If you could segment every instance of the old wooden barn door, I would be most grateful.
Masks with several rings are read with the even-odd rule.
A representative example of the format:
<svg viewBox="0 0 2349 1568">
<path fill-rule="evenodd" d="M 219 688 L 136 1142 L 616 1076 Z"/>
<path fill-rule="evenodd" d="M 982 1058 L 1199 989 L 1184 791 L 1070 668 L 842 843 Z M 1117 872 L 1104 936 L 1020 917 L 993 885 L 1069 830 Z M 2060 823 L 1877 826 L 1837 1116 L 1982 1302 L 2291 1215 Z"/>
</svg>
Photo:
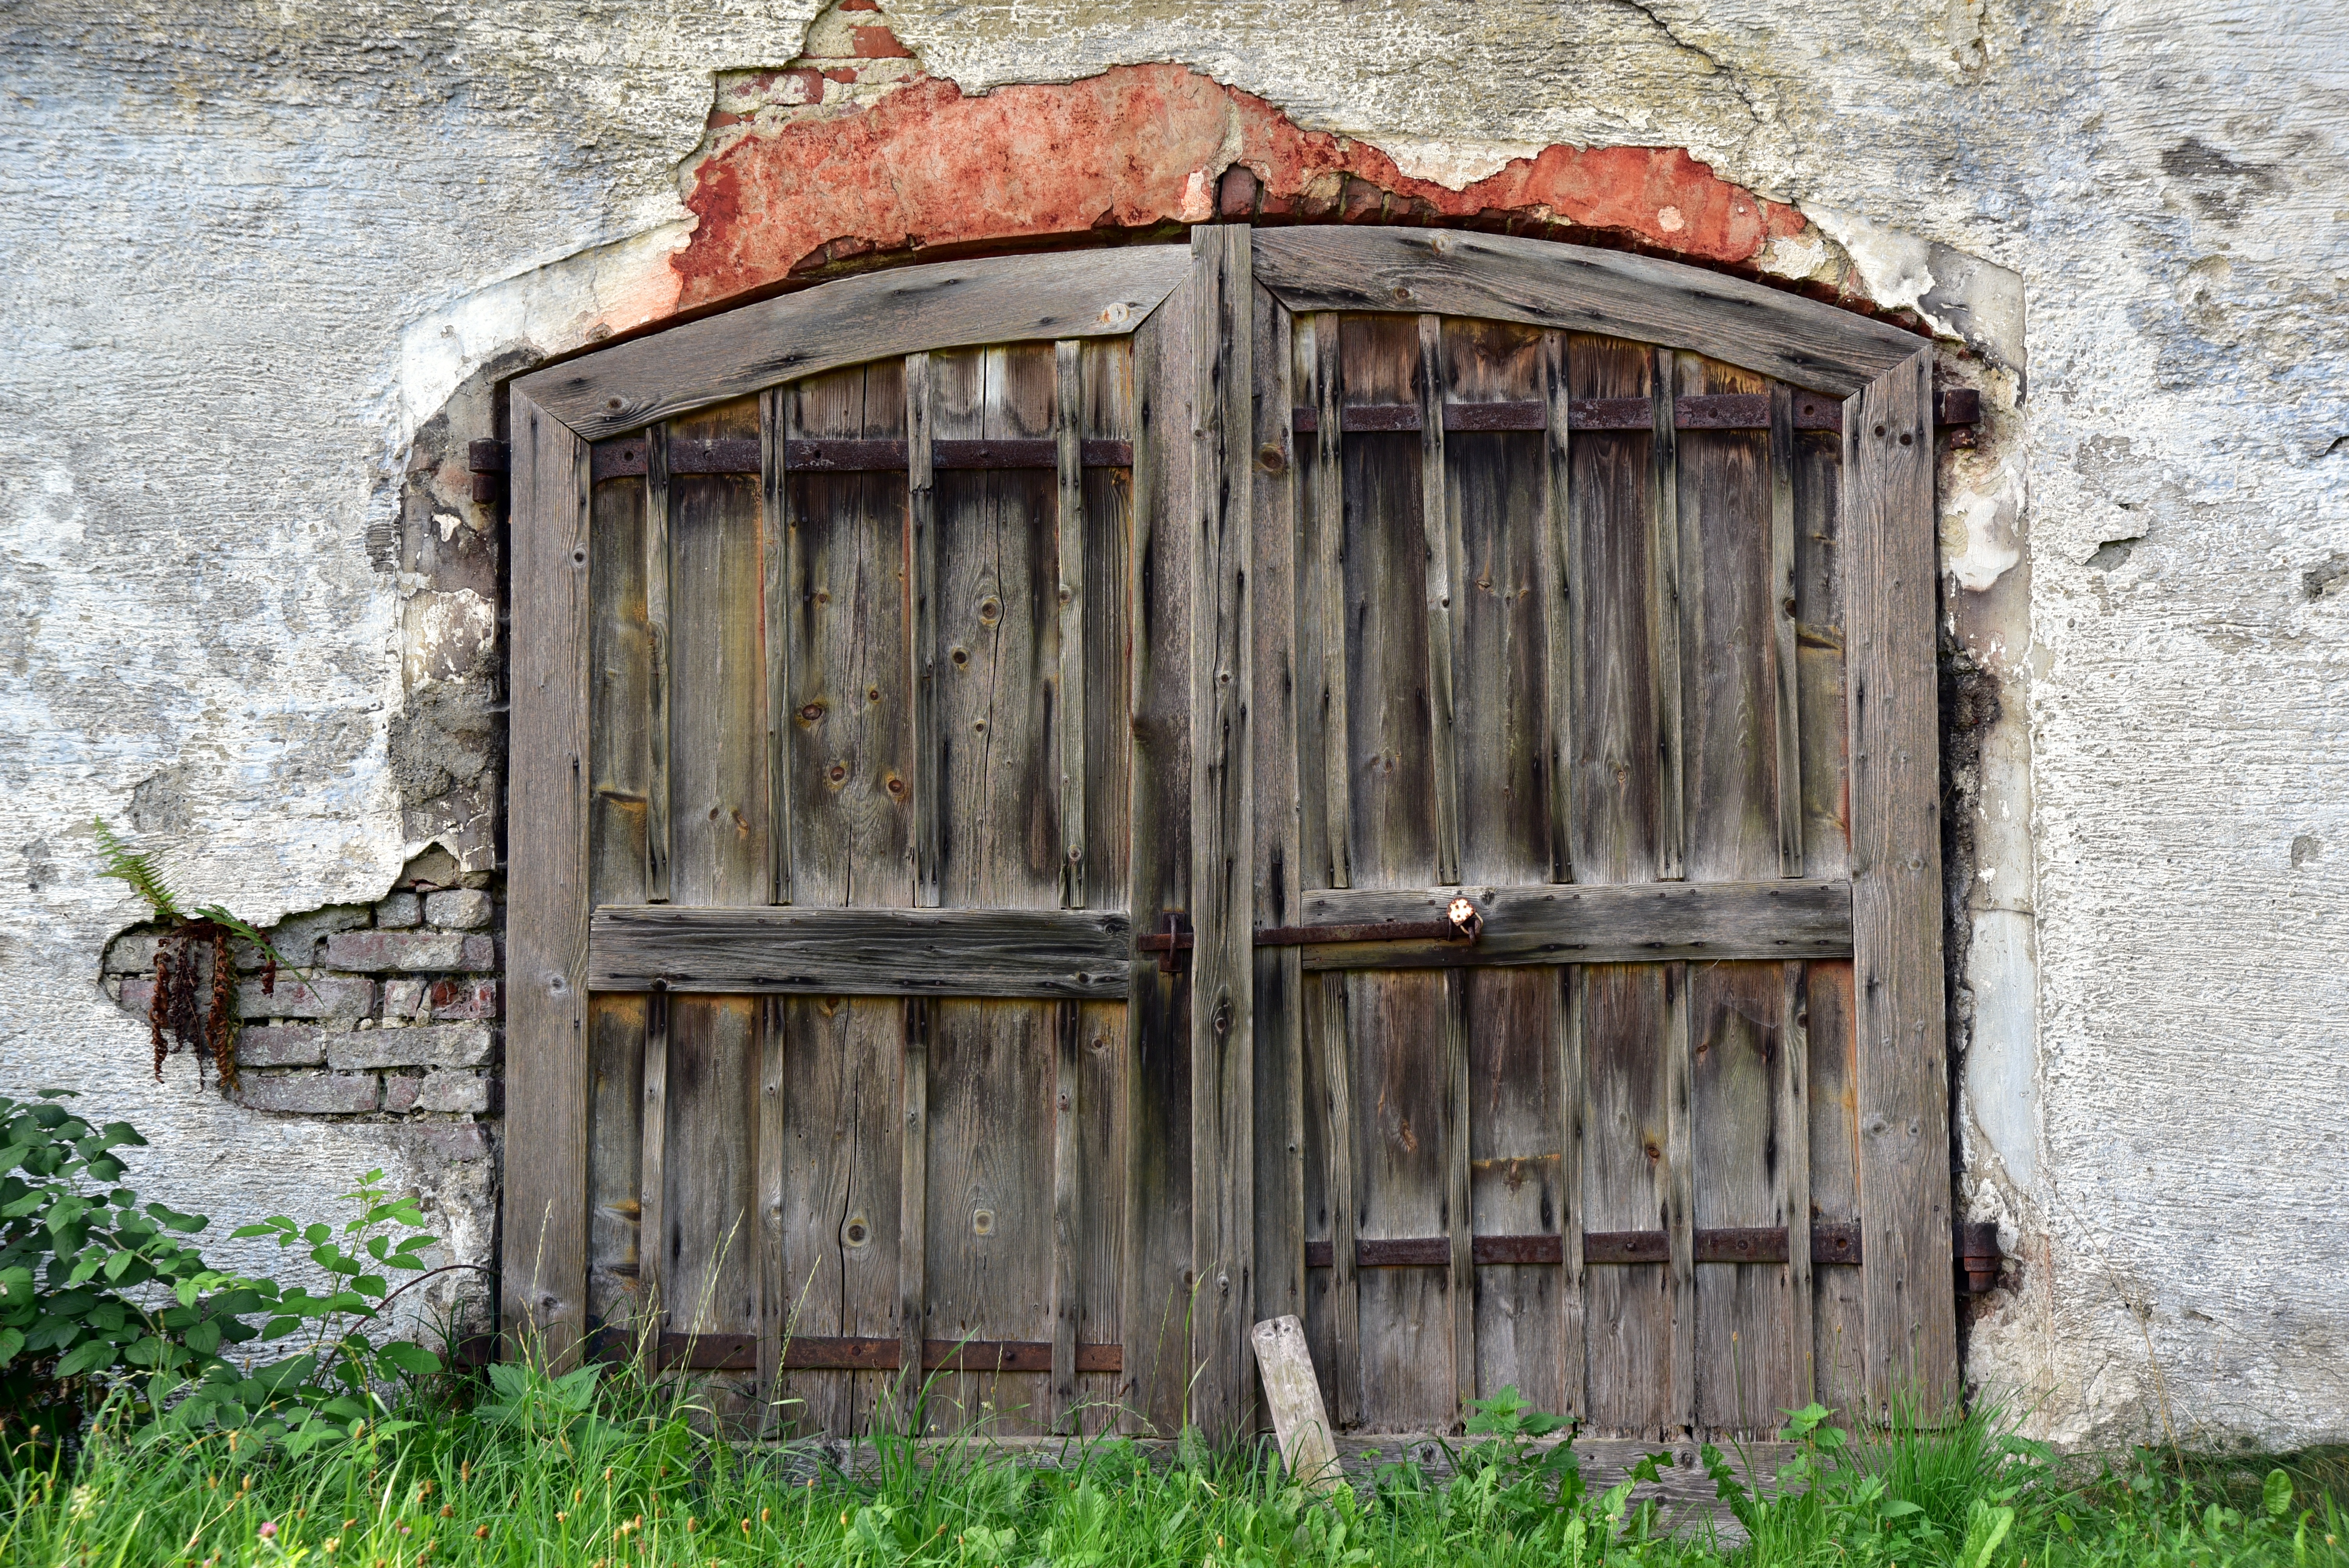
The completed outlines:
<svg viewBox="0 0 2349 1568">
<path fill-rule="evenodd" d="M 1929 362 L 1903 334 L 1731 279 L 1572 247 L 1423 232 L 1212 229 L 1176 247 L 941 264 L 833 284 L 552 367 L 515 387 L 516 656 L 505 1287 L 510 1322 L 709 1369 L 743 1416 L 774 1430 L 853 1433 L 905 1415 L 921 1367 L 930 1428 L 1243 1431 L 1257 1420 L 1247 1330 L 1260 1315 L 1302 1315 L 1339 1424 L 1369 1432 L 1443 1429 L 1502 1385 L 1624 1435 L 1761 1429 L 1815 1393 L 1852 1408 L 1947 1398 L 1954 1376 L 1940 1035 Z"/>
</svg>

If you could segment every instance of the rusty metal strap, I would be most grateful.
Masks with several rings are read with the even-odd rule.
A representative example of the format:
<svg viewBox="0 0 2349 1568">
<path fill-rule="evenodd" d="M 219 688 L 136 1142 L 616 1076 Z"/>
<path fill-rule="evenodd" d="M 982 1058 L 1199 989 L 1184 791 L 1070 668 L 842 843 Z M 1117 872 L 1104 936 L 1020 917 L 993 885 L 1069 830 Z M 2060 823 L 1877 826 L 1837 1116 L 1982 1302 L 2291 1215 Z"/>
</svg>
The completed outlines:
<svg viewBox="0 0 2349 1568">
<path fill-rule="evenodd" d="M 1784 1264 L 1788 1258 L 1787 1233 L 1784 1227 L 1700 1228 L 1693 1233 L 1694 1262 L 1701 1264 Z M 1667 1263 L 1670 1259 L 1669 1233 L 1658 1231 L 1586 1232 L 1582 1239 L 1586 1265 L 1617 1265 Z M 1357 1268 L 1444 1267 L 1451 1264 L 1451 1238 L 1431 1237 L 1360 1239 L 1355 1245 Z M 1478 1235 L 1472 1240 L 1473 1260 L 1479 1266 L 1511 1264 L 1559 1264 L 1563 1260 L 1563 1240 L 1557 1234 Z M 1856 1223 L 1817 1222 L 1812 1228 L 1812 1256 L 1814 1264 L 1851 1264 L 1860 1261 L 1859 1226 Z M 1305 1243 L 1308 1267 L 1330 1267 L 1334 1261 L 1333 1243 L 1322 1240 Z"/>
<path fill-rule="evenodd" d="M 831 473 L 907 471 L 908 444 L 904 438 L 814 438 L 785 440 L 782 463 L 786 472 Z M 931 443 L 933 469 L 942 470 L 1054 469 L 1059 463 L 1057 441 L 1047 438 L 936 440 Z M 672 438 L 667 450 L 670 474 L 760 474 L 762 457 L 760 438 Z M 594 480 L 647 473 L 646 438 L 634 436 L 595 444 L 590 470 Z M 1090 438 L 1081 442 L 1081 461 L 1085 468 L 1131 468 L 1132 442 Z"/>
</svg>

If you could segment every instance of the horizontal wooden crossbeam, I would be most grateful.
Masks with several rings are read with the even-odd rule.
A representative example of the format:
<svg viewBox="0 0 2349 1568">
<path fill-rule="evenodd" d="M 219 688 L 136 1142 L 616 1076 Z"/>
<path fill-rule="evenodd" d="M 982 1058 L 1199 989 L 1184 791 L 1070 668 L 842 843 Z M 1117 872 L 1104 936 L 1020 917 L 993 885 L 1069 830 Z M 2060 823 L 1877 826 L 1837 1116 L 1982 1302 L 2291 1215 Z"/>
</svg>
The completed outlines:
<svg viewBox="0 0 2349 1568">
<path fill-rule="evenodd" d="M 1308 890 L 1301 895 L 1305 924 L 1359 926 L 1388 922 L 1418 925 L 1441 919 L 1451 900 L 1464 893 L 1475 903 L 1484 923 L 1475 944 L 1436 937 L 1305 946 L 1305 970 L 1714 960 L 1776 960 L 1847 956 L 1851 951 L 1850 888 L 1845 882 L 1790 881 L 1733 883 L 1657 883 L 1619 886 L 1538 884 L 1496 889 L 1444 887 L 1422 890 Z"/>
<path fill-rule="evenodd" d="M 1051 1367 L 1050 1341 L 954 1341 L 931 1339 L 924 1341 L 923 1371 L 1050 1373 Z M 780 1365 L 785 1370 L 898 1370 L 902 1361 L 900 1340 L 894 1337 L 794 1336 L 784 1341 Z M 664 1334 L 660 1335 L 653 1354 L 656 1364 L 666 1368 L 750 1371 L 757 1369 L 758 1336 L 745 1334 Z M 1123 1370 L 1122 1345 L 1081 1343 L 1076 1347 L 1077 1372 L 1117 1373 Z"/>
<path fill-rule="evenodd" d="M 784 471 L 825 473 L 908 470 L 908 443 L 903 438 L 823 438 L 784 441 Z M 1058 465 L 1058 444 L 1050 438 L 932 441 L 932 468 L 942 470 L 1055 469 Z M 671 438 L 667 454 L 670 475 L 717 474 L 758 475 L 761 470 L 761 445 L 756 438 L 723 438 L 708 439 Z M 592 478 L 595 480 L 647 473 L 646 438 L 636 436 L 599 444 L 593 449 Z M 1087 468 L 1131 468 L 1133 460 L 1132 442 L 1119 439 L 1085 439 L 1080 443 L 1081 464 Z"/>
<path fill-rule="evenodd" d="M 1784 1227 L 1700 1228 L 1694 1232 L 1694 1261 L 1699 1264 L 1782 1264 L 1788 1261 L 1787 1232 Z M 1355 1246 L 1357 1268 L 1448 1267 L 1452 1260 L 1450 1237 L 1361 1238 Z M 1590 1266 L 1669 1263 L 1669 1233 L 1658 1231 L 1588 1232 L 1582 1237 L 1584 1262 Z M 1563 1261 L 1563 1241 L 1557 1234 L 1475 1235 L 1472 1244 L 1473 1261 L 1479 1266 L 1511 1264 L 1557 1264 Z M 1861 1257 L 1858 1224 L 1814 1222 L 1812 1228 L 1812 1261 L 1816 1264 L 1857 1264 Z M 1331 1267 L 1334 1261 L 1333 1244 L 1326 1240 L 1306 1243 L 1307 1267 Z"/>
<path fill-rule="evenodd" d="M 1133 943 L 1123 913 L 1092 911 L 809 909 L 797 907 L 719 909 L 655 904 L 603 907 L 594 913 L 589 933 L 589 985 L 594 990 L 1053 997 L 1123 1000 Z"/>
</svg>

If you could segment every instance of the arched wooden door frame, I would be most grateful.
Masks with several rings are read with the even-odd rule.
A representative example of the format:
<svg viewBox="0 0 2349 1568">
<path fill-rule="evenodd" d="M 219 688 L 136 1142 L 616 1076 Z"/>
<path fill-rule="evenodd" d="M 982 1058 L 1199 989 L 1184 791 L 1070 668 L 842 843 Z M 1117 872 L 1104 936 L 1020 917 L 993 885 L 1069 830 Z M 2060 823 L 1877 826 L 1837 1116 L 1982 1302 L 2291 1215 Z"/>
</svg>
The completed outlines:
<svg viewBox="0 0 2349 1568">
<path fill-rule="evenodd" d="M 1878 1411 L 1904 1397 L 1946 1406 L 1958 1389 L 1950 1233 L 1940 895 L 1931 357 L 1924 344 L 1894 327 L 1764 286 L 1682 264 L 1550 242 L 1447 230 L 1195 228 L 1190 243 L 923 264 L 826 284 L 588 355 L 519 379 L 511 389 L 513 655 L 506 1151 L 502 1278 L 508 1328 L 535 1331 L 556 1356 L 572 1353 L 585 1324 L 586 1089 L 583 1060 L 590 954 L 587 892 L 587 580 L 592 445 L 677 415 L 834 367 L 926 349 L 1132 332 L 1155 311 L 1192 373 L 1189 386 L 1166 383 L 1134 460 L 1154 464 L 1190 573 L 1189 912 L 1192 1419 L 1218 1435 L 1243 1427 L 1253 1402 L 1247 1331 L 1255 1315 L 1253 1089 L 1259 982 L 1271 976 L 1250 930 L 1271 923 L 1257 823 L 1284 807 L 1258 798 L 1250 721 L 1268 694 L 1252 597 L 1258 490 L 1280 480 L 1264 454 L 1285 452 L 1286 406 L 1264 407 L 1257 289 L 1293 311 L 1419 312 L 1609 334 L 1707 355 L 1845 402 L 1840 510 L 1847 610 L 1850 770 L 1850 946 L 1856 966 L 1858 1186 L 1865 1240 L 1866 1385 Z"/>
</svg>

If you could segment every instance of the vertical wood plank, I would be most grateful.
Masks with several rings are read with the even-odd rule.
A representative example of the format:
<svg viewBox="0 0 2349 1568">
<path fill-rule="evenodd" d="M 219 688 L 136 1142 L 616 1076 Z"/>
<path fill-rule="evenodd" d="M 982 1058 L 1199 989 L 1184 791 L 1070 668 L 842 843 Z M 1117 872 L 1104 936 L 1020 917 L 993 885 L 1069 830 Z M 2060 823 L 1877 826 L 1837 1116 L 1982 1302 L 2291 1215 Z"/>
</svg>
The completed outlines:
<svg viewBox="0 0 2349 1568">
<path fill-rule="evenodd" d="M 1085 1004 L 1079 1014 L 1082 1047 L 1077 1099 L 1080 1127 L 1076 1153 L 1079 1170 L 1089 1176 L 1078 1188 L 1077 1343 L 1123 1346 L 1126 1342 L 1123 1297 L 1126 1204 L 1122 1178 L 1127 1167 L 1124 1087 L 1125 1002 Z M 1074 1424 L 1087 1436 L 1115 1430 L 1121 1418 L 1121 1372 L 1079 1373 L 1080 1405 Z"/>
<path fill-rule="evenodd" d="M 902 1136 L 899 1193 L 897 1312 L 900 1346 L 895 1413 L 901 1433 L 916 1437 L 926 1430 L 922 1360 L 926 1318 L 928 1089 L 929 1006 L 926 1001 L 916 998 L 904 1002 L 904 1057 L 901 1077 Z"/>
<path fill-rule="evenodd" d="M 1128 776 L 1128 907 L 1136 930 L 1157 930 L 1169 913 L 1189 910 L 1192 828 L 1186 809 L 1191 766 L 1191 535 L 1196 308 L 1188 277 L 1133 334 L 1134 449 L 1129 602 L 1132 764 Z M 1185 975 L 1165 974 L 1150 954 L 1138 954 L 1130 966 L 1124 1083 L 1127 1139 L 1123 1400 L 1124 1430 L 1171 1436 L 1180 1424 L 1191 1367 L 1187 1329 L 1193 1249 L 1189 988 Z"/>
<path fill-rule="evenodd" d="M 1581 1034 L 1587 1044 L 1584 1224 L 1588 1231 L 1671 1230 L 1671 1031 L 1666 987 L 1668 965 L 1583 965 L 1577 990 Z M 1669 1263 L 1601 1266 L 1584 1273 L 1588 1421 L 1594 1433 L 1651 1441 L 1669 1438 L 1674 1423 L 1674 1289 L 1672 1267 Z"/>
<path fill-rule="evenodd" d="M 1323 1119 L 1327 1165 L 1326 1188 L 1332 1260 L 1329 1301 L 1332 1356 L 1329 1376 L 1340 1430 L 1352 1429 L 1361 1424 L 1362 1405 L 1361 1358 L 1357 1253 L 1360 1179 L 1357 1158 L 1346 975 L 1335 972 L 1310 975 L 1307 982 L 1318 995 L 1309 998 L 1308 1015 L 1324 1099 L 1317 1110 Z"/>
<path fill-rule="evenodd" d="M 591 448 L 566 427 L 517 391 L 511 404 L 513 612 L 533 632 L 517 642 L 513 661 L 510 811 L 533 830 L 516 835 L 512 857 L 507 1046 L 507 1159 L 503 1208 L 502 1293 L 508 1355 L 520 1354 L 530 1337 L 558 1366 L 574 1355 L 585 1325 L 587 1238 L 585 976 L 589 793 Z"/>
<path fill-rule="evenodd" d="M 760 428 L 761 461 L 761 533 L 762 642 L 766 663 L 766 768 L 770 791 L 771 857 L 770 903 L 791 904 L 793 901 L 792 850 L 794 838 L 787 741 L 792 684 L 789 588 L 793 577 L 791 544 L 795 536 L 788 514 L 788 490 L 784 470 L 784 424 L 790 392 L 778 387 L 761 396 Z"/>
<path fill-rule="evenodd" d="M 1810 1151 L 1812 1147 L 1808 1034 L 1809 1014 L 1806 965 L 1791 963 L 1781 966 L 1783 1034 L 1778 1059 L 1776 1148 L 1779 1153 L 1774 1197 L 1787 1233 L 1788 1342 L 1791 1348 L 1792 1403 L 1799 1408 L 1816 1398 L 1814 1284 Z"/>
<path fill-rule="evenodd" d="M 914 851 L 916 907 L 938 907 L 940 892 L 940 841 L 943 793 L 938 733 L 936 562 L 937 533 L 932 450 L 932 364 L 927 352 L 906 356 L 905 369 L 908 462 L 908 567 L 914 614 L 908 618 L 909 661 L 914 673 Z"/>
<path fill-rule="evenodd" d="M 1447 1235 L 1454 1123 L 1449 1032 L 1456 998 L 1452 984 L 1458 971 L 1354 972 L 1339 976 L 1347 988 L 1359 1236 L 1367 1241 Z M 1454 1298 L 1448 1262 L 1430 1266 L 1363 1268 L 1359 1273 L 1361 1425 L 1372 1431 L 1444 1429 L 1457 1412 Z"/>
<path fill-rule="evenodd" d="M 1540 395 L 1546 407 L 1543 515 L 1537 545 L 1537 566 L 1547 695 L 1540 748 L 1548 772 L 1552 882 L 1576 882 L 1571 837 L 1573 774 L 1567 750 L 1574 729 L 1573 585 L 1568 575 L 1573 500 L 1569 404 L 1570 392 L 1568 335 L 1551 330 L 1541 335 Z"/>
<path fill-rule="evenodd" d="M 1847 960 L 1806 965 L 1810 1191 L 1811 1206 L 1821 1223 L 1857 1224 L 1859 1221 L 1857 1093 L 1853 1056 L 1853 967 Z M 1816 1398 L 1837 1412 L 1840 1424 L 1867 1420 L 1865 1305 L 1860 1268 L 1829 1264 L 1815 1270 L 1812 1375 Z"/>
<path fill-rule="evenodd" d="M 1062 906 L 1080 909 L 1087 904 L 1086 829 L 1086 738 L 1085 543 L 1087 531 L 1081 448 L 1084 418 L 1081 343 L 1074 339 L 1056 341 L 1054 423 L 1059 482 L 1056 516 L 1060 652 L 1057 711 L 1054 721 L 1060 766 L 1059 826 L 1062 857 Z"/>
<path fill-rule="evenodd" d="M 1130 467 L 1084 469 L 1086 535 L 1083 635 L 1086 705 L 1086 882 L 1089 902 L 1114 903 L 1125 895 L 1131 844 L 1126 816 L 1133 738 L 1129 712 L 1129 562 L 1135 481 Z M 1133 442 L 1134 431 L 1133 339 L 1087 340 L 1084 354 L 1085 438 Z"/>
<path fill-rule="evenodd" d="M 1467 1009 L 1469 972 L 1455 969 L 1444 971 L 1441 1001 L 1445 1076 L 1444 1109 L 1446 1125 L 1443 1222 L 1450 1243 L 1449 1284 L 1453 1375 L 1455 1396 L 1454 1422 L 1464 1424 L 1477 1393 L 1477 1277 L 1473 1251 L 1475 1225 L 1471 1199 L 1472 1129 Z"/>
<path fill-rule="evenodd" d="M 1697 1311 L 1693 1255 L 1693 1211 L 1692 1127 L 1692 1053 L 1687 964 L 1662 965 L 1664 988 L 1663 1051 L 1667 1131 L 1665 1158 L 1658 1175 L 1658 1204 L 1667 1231 L 1670 1257 L 1669 1312 L 1671 1326 L 1671 1424 L 1683 1433 L 1694 1428 L 1696 1410 L 1696 1340 Z"/>
<path fill-rule="evenodd" d="M 786 998 L 766 995 L 758 1004 L 756 1108 L 753 1131 L 752 1254 L 760 1404 L 753 1431 L 761 1436 L 772 1430 L 782 1412 L 776 1406 L 788 1297 L 783 1271 L 785 1246 L 783 1234 L 786 1154 L 783 1091 L 785 1037 L 783 1024 Z"/>
<path fill-rule="evenodd" d="M 1802 876 L 1805 861 L 1801 723 L 1797 645 L 1796 528 L 1795 490 L 1795 450 L 1792 387 L 1780 381 L 1770 385 L 1771 425 L 1769 438 L 1770 508 L 1770 594 L 1774 636 L 1772 675 L 1776 707 L 1776 801 L 1781 876 Z"/>
<path fill-rule="evenodd" d="M 1797 612 L 1796 638 L 1805 876 L 1840 880 L 1848 875 L 1849 813 L 1849 749 L 1840 516 L 1841 438 L 1837 431 L 1796 431 L 1794 488 Z"/>
<path fill-rule="evenodd" d="M 1299 730 L 1299 542 L 1291 409 L 1292 328 L 1289 315 L 1262 287 L 1252 287 L 1252 548 L 1256 613 L 1251 617 L 1255 793 L 1253 922 L 1259 926 L 1289 925 L 1302 919 L 1298 879 L 1303 869 Z M 1299 949 L 1263 947 L 1254 954 L 1256 1050 L 1254 1242 L 1256 1284 L 1251 1317 L 1257 1324 L 1306 1314 L 1304 1247 L 1302 973 Z"/>
<path fill-rule="evenodd" d="M 1082 1024 L 1081 1005 L 1071 1000 L 1054 1006 L 1054 1037 L 1052 1179 L 1053 1188 L 1050 1305 L 1051 1367 L 1049 1397 L 1049 1429 L 1057 1433 L 1073 1433 L 1079 1393 L 1075 1361 L 1081 1302 L 1078 1284 L 1080 1197 L 1083 1178 L 1079 1161 L 1080 1122 L 1078 1105 Z"/>
<path fill-rule="evenodd" d="M 1317 719 L 1322 738 L 1320 788 L 1328 857 L 1326 886 L 1350 888 L 1351 805 L 1345 547 L 1344 471 L 1340 317 L 1325 312 L 1309 317 L 1316 370 L 1312 391 L 1318 416 L 1313 455 L 1313 542 L 1307 633 L 1317 645 L 1319 687 Z"/>
<path fill-rule="evenodd" d="M 1427 634 L 1427 682 L 1438 884 L 1458 882 L 1461 836 L 1458 747 L 1455 727 L 1454 666 L 1459 638 L 1459 608 L 1455 603 L 1461 553 L 1458 520 L 1447 501 L 1444 421 L 1443 324 L 1440 316 L 1423 314 L 1417 318 L 1419 361 L 1416 387 L 1421 420 L 1420 445 L 1421 521 L 1424 531 Z"/>
<path fill-rule="evenodd" d="M 1558 1295 L 1559 1414 L 1581 1423 L 1588 1420 L 1588 1339 L 1583 1235 L 1587 1228 L 1584 1176 L 1584 1148 L 1588 1099 L 1587 1081 L 1589 1057 L 1585 1020 L 1585 968 L 1575 965 L 1560 967 L 1557 981 L 1566 1007 L 1558 1039 L 1560 1060 L 1556 1075 L 1562 1138 L 1558 1186 L 1560 1196 L 1558 1223 L 1562 1243 L 1562 1271 Z"/>
<path fill-rule="evenodd" d="M 669 1254 L 672 1241 L 667 1222 L 667 1161 L 669 998 L 665 992 L 653 993 L 647 1007 L 642 1082 L 639 1213 L 642 1231 L 639 1284 L 652 1325 L 664 1326 L 671 1317 Z"/>
<path fill-rule="evenodd" d="M 673 497 L 667 465 L 667 425 L 654 425 L 646 430 L 647 505 L 644 538 L 647 637 L 650 662 L 647 679 L 646 731 L 649 747 L 647 815 L 647 902 L 661 903 L 669 901 L 673 847 L 670 764 L 671 738 L 669 715 L 674 653 L 671 635 L 670 577 L 672 556 L 669 543 Z"/>
<path fill-rule="evenodd" d="M 1568 966 L 1472 969 L 1465 972 L 1468 1094 L 1468 1209 L 1475 1236 L 1557 1234 L 1570 1202 L 1562 1181 L 1562 1113 L 1566 1111 L 1558 1083 L 1564 1052 Z M 1529 1263 L 1481 1264 L 1474 1272 L 1475 1387 L 1485 1398 L 1510 1386 L 1544 1411 L 1560 1411 L 1560 1269 L 1557 1264 Z"/>
<path fill-rule="evenodd" d="M 589 1248 L 587 1261 L 587 1320 L 591 1330 L 602 1332 L 606 1345 L 626 1345 L 647 1324 L 640 1321 L 643 1294 L 640 1170 L 643 1052 L 648 995 L 618 994 L 592 996 L 588 1029 L 588 1157 Z M 641 858 L 633 870 L 641 879 Z"/>
<path fill-rule="evenodd" d="M 1657 819 L 1657 880 L 1676 881 L 1684 875 L 1683 709 L 1682 686 L 1675 356 L 1670 349 L 1656 348 L 1650 387 L 1654 412 L 1651 439 L 1651 607 L 1650 615 L 1660 761 Z"/>
<path fill-rule="evenodd" d="M 1959 1390 L 1951 1254 L 1951 1190 L 1940 898 L 1940 885 L 1934 614 L 1936 594 L 1930 355 L 1921 352 L 1866 387 L 1846 410 L 1843 503 L 1852 742 L 1851 818 L 1859 1162 L 1870 1414 L 1882 1419 L 1898 1404 L 1913 1405 L 1919 1419 L 1938 1420 L 1955 1408 Z"/>
<path fill-rule="evenodd" d="M 1192 1321 L 1195 1422 L 1212 1441 L 1234 1437 L 1247 1421 L 1253 1277 L 1254 950 L 1252 937 L 1255 811 L 1250 704 L 1253 679 L 1249 580 L 1252 570 L 1253 293 L 1249 272 L 1251 231 L 1246 225 L 1216 225 L 1192 231 L 1197 329 L 1195 480 L 1192 517 L 1192 764 L 1189 781 L 1193 834 L 1192 1076 L 1195 1295 Z"/>
</svg>

